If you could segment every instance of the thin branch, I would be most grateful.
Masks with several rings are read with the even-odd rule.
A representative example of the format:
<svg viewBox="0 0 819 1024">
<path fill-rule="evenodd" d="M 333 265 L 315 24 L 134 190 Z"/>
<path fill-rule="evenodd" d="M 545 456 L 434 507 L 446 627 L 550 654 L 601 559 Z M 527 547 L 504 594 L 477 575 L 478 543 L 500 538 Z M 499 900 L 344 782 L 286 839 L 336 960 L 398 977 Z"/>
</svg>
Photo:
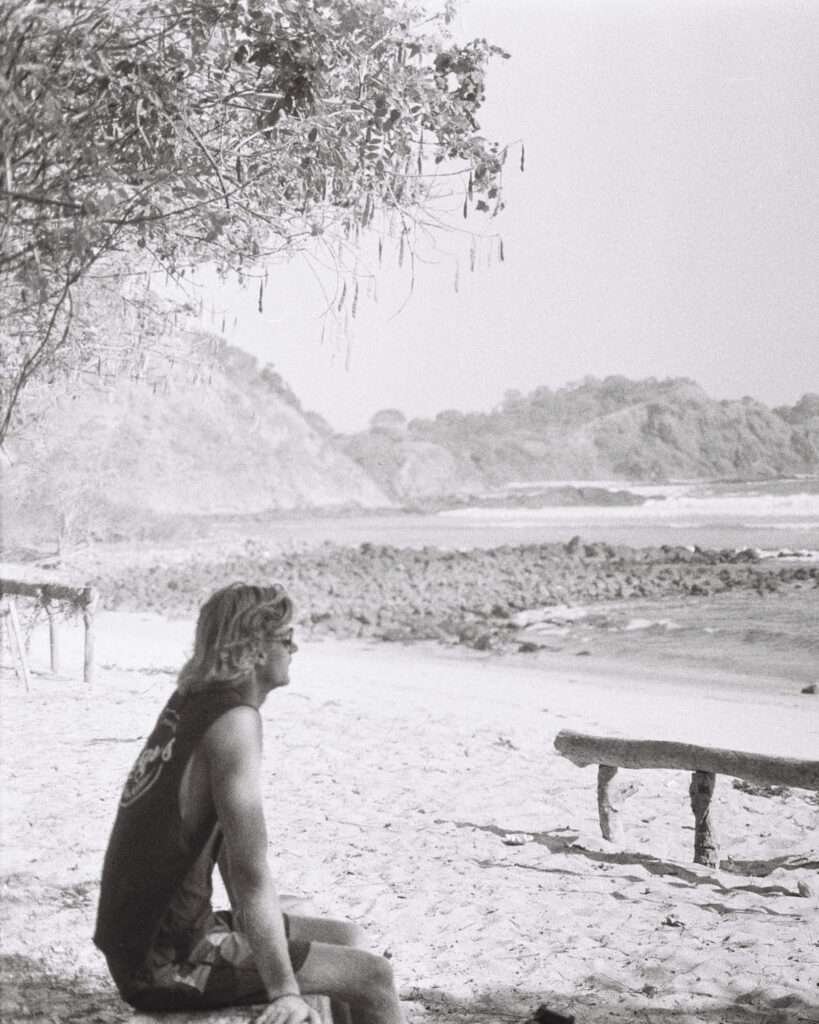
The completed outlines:
<svg viewBox="0 0 819 1024">
<path fill-rule="evenodd" d="M 83 206 L 70 201 L 50 199 L 45 196 L 3 189 L 0 189 L 0 199 L 15 200 L 23 202 L 31 203 L 35 205 L 45 205 L 74 210 L 79 212 L 83 212 Z"/>
<path fill-rule="evenodd" d="M 0 428 L 0 446 L 4 443 L 19 396 L 23 388 L 38 367 L 46 351 L 56 320 L 59 310 L 67 299 L 69 306 L 69 311 L 65 326 L 60 340 L 57 344 L 56 349 L 62 346 L 67 338 L 71 323 L 73 308 L 70 289 L 78 278 L 80 272 L 75 272 L 73 278 L 67 281 L 59 298 L 52 312 L 46 332 L 34 352 L 25 359 L 13 387 Z"/>
<path fill-rule="evenodd" d="M 202 151 L 216 174 L 220 184 L 225 205 L 228 210 L 230 209 L 230 203 L 226 186 L 220 170 L 209 151 L 194 127 L 190 124 L 186 124 L 186 128 Z"/>
</svg>

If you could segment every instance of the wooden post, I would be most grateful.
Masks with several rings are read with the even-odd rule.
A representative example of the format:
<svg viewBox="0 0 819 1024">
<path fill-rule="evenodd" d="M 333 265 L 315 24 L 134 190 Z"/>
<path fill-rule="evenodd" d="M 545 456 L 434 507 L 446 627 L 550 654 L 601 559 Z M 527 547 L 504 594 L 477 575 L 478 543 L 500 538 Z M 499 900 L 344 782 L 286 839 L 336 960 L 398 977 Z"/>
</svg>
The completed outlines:
<svg viewBox="0 0 819 1024">
<path fill-rule="evenodd" d="M 48 618 L 49 630 L 50 666 L 52 673 L 59 674 L 60 670 L 60 658 L 58 624 L 54 603 L 48 596 L 44 595 L 42 602 Z"/>
<path fill-rule="evenodd" d="M 613 802 L 614 780 L 618 770 L 615 766 L 600 764 L 598 768 L 597 783 L 597 796 L 599 820 L 602 836 L 607 840 L 619 843 L 621 836 L 621 829 L 619 815 L 620 808 Z"/>
<path fill-rule="evenodd" d="M 710 807 L 715 785 L 716 777 L 713 772 L 693 771 L 689 791 L 691 805 L 695 819 L 694 862 L 712 867 L 719 866 L 718 846 L 710 815 Z"/>
<path fill-rule="evenodd" d="M 4 597 L 4 603 L 3 614 L 8 617 L 10 627 L 9 632 L 10 647 L 14 663 L 16 674 L 23 680 L 26 691 L 30 691 L 30 681 L 27 662 L 15 603 L 12 597 Z"/>
<path fill-rule="evenodd" d="M 98 600 L 98 594 L 94 587 L 87 587 L 82 590 L 81 596 L 85 631 L 84 648 L 83 681 L 87 684 L 93 683 L 94 661 L 94 616 Z"/>
</svg>

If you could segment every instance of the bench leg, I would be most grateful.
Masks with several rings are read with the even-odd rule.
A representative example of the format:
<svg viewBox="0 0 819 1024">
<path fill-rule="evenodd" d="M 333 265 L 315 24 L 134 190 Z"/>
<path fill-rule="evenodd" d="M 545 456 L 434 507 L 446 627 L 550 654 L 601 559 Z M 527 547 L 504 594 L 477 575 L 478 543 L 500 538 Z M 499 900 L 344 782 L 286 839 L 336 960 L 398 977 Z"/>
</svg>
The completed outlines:
<svg viewBox="0 0 819 1024">
<path fill-rule="evenodd" d="M 700 864 L 712 867 L 718 866 L 719 862 L 718 846 L 710 815 L 711 800 L 714 792 L 716 777 L 714 773 L 696 770 L 692 775 L 689 790 L 691 805 L 695 819 L 695 831 L 694 862 Z"/>
<path fill-rule="evenodd" d="M 83 677 L 84 683 L 89 684 L 93 682 L 94 668 L 94 617 L 98 602 L 98 594 L 94 587 L 83 588 L 82 595 L 82 605 L 84 625 L 84 644 Z"/>
<path fill-rule="evenodd" d="M 0 617 L 7 620 L 9 646 L 15 673 L 24 683 L 26 691 L 30 691 L 30 680 L 25 648 L 15 603 L 13 597 L 4 597 L 0 606 Z"/>
<path fill-rule="evenodd" d="M 53 674 L 60 674 L 60 660 L 59 635 L 56 609 L 53 602 L 44 597 L 43 603 L 48 619 L 49 633 L 50 668 Z"/>
<path fill-rule="evenodd" d="M 620 809 L 614 802 L 614 780 L 618 770 L 617 767 L 602 764 L 598 765 L 597 785 L 597 791 L 598 813 L 601 831 L 603 838 L 610 841 L 619 842 L 621 838 Z"/>
</svg>

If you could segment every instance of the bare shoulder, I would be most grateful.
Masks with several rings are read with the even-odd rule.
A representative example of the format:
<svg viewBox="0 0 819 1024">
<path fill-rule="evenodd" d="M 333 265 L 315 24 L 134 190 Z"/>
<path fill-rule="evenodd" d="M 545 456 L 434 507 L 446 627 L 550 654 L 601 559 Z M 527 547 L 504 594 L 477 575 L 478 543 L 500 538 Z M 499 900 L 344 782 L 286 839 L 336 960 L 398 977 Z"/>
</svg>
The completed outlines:
<svg viewBox="0 0 819 1024">
<path fill-rule="evenodd" d="M 237 706 L 222 714 L 206 733 L 203 744 L 210 790 L 217 815 L 228 843 L 229 856 L 235 857 L 237 844 L 246 848 L 247 858 L 254 863 L 265 847 L 266 837 L 261 786 L 261 718 L 257 709 L 250 706 Z"/>
<path fill-rule="evenodd" d="M 204 737 L 203 747 L 209 759 L 215 759 L 222 763 L 257 757 L 261 748 L 261 718 L 258 710 L 248 705 L 241 705 L 230 709 L 220 716 L 210 727 Z"/>
</svg>

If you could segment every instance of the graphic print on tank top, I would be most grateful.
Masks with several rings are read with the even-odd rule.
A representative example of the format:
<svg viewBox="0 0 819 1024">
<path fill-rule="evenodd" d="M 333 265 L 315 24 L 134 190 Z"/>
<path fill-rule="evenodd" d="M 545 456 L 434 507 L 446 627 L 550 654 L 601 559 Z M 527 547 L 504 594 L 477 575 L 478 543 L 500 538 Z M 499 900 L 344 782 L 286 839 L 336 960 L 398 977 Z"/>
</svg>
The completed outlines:
<svg viewBox="0 0 819 1024">
<path fill-rule="evenodd" d="M 172 758 L 179 718 L 178 714 L 170 708 L 166 707 L 151 736 L 130 771 L 123 790 L 120 803 L 121 807 L 129 807 L 147 793 L 158 780 L 164 767 Z"/>
</svg>

